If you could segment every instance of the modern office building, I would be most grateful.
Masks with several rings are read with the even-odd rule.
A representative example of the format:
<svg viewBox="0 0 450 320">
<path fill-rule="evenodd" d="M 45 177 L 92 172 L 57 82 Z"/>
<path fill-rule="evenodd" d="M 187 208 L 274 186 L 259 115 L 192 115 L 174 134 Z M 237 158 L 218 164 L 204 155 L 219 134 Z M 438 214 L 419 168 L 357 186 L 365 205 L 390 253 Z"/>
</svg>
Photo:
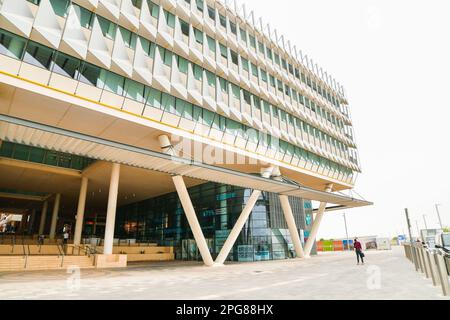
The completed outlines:
<svg viewBox="0 0 450 320">
<path fill-rule="evenodd" d="M 112 261 L 115 239 L 124 238 L 173 245 L 180 259 L 190 259 L 198 251 L 206 265 L 222 264 L 226 259 L 245 261 L 310 256 L 322 217 L 325 212 L 371 204 L 336 192 L 352 189 L 360 169 L 346 95 L 341 85 L 261 20 L 256 20 L 253 13 L 233 2 L 205 0 L 0 0 L 0 213 L 24 213 L 21 231 L 37 234 L 46 233 L 52 240 L 60 234 L 64 224 L 72 225 L 74 245 L 81 245 L 83 236 L 96 235 L 103 239 L 103 256 Z M 312 200 L 320 203 L 318 208 L 312 209 Z"/>
</svg>

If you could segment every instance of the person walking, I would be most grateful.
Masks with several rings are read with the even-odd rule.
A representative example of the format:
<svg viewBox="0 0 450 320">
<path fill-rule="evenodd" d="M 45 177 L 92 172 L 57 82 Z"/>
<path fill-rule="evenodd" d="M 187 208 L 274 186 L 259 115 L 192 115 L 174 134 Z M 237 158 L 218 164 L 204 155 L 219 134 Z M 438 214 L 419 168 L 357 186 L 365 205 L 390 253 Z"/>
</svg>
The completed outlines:
<svg viewBox="0 0 450 320">
<path fill-rule="evenodd" d="M 356 253 L 357 259 L 357 265 L 359 265 L 361 258 L 361 262 L 364 266 L 364 255 L 362 251 L 362 246 L 360 242 L 359 243 L 358 238 L 355 238 L 354 241 L 354 248 Z"/>
</svg>

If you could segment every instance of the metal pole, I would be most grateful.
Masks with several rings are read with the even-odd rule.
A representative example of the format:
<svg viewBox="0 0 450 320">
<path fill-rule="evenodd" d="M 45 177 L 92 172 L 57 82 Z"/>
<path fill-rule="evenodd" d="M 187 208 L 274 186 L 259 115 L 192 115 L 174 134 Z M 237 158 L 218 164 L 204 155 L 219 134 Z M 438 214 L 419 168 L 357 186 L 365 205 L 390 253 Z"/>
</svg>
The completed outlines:
<svg viewBox="0 0 450 320">
<path fill-rule="evenodd" d="M 421 238 L 420 228 L 419 227 L 418 222 L 419 221 L 415 220 L 416 224 L 416 226 L 418 234 L 418 239 Z"/>
<path fill-rule="evenodd" d="M 405 212 L 406 216 L 407 224 L 410 240 L 411 247 L 413 246 L 413 242 L 411 230 L 411 226 L 409 216 L 408 210 L 409 209 L 405 208 Z M 415 265 L 416 271 L 418 270 L 417 265 L 417 259 L 414 249 L 413 251 L 413 260 Z"/>
<path fill-rule="evenodd" d="M 348 231 L 346 217 L 346 213 L 344 212 L 343 214 L 345 226 L 346 237 L 347 243 L 347 251 L 351 250 L 350 249 L 349 242 Z"/>
<path fill-rule="evenodd" d="M 443 230 L 443 227 L 441 219 L 439 209 L 439 205 L 441 204 L 435 204 L 435 206 L 439 222 L 441 230 L 442 228 Z"/>
<path fill-rule="evenodd" d="M 423 215 L 424 225 L 425 225 L 425 229 L 428 230 L 426 219 L 426 215 Z"/>
<path fill-rule="evenodd" d="M 449 296 L 450 294 L 450 289 L 449 280 L 445 263 L 445 259 L 443 255 L 439 253 L 435 255 L 436 263 L 438 270 L 439 278 L 443 293 L 444 296 Z"/>
<path fill-rule="evenodd" d="M 430 251 L 427 251 L 427 258 L 429 263 L 431 276 L 432 278 L 433 286 L 438 286 L 440 283 L 440 281 L 436 264 L 436 261 L 434 255 L 436 254 L 434 249 Z"/>
</svg>

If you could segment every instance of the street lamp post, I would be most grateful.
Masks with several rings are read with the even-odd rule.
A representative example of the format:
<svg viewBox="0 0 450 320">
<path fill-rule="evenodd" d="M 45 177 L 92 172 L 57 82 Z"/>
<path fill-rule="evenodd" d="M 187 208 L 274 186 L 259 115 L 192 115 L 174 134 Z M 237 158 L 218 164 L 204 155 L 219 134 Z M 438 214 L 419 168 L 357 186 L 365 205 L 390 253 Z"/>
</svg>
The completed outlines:
<svg viewBox="0 0 450 320">
<path fill-rule="evenodd" d="M 417 231 L 418 235 L 418 239 L 422 237 L 421 236 L 420 229 L 418 224 L 418 220 L 415 220 L 416 224 Z"/>
<path fill-rule="evenodd" d="M 407 225 L 409 234 L 410 242 L 411 249 L 413 249 L 413 242 L 411 230 L 411 225 L 409 217 L 409 213 L 407 208 L 405 208 L 405 212 Z M 412 250 L 412 256 L 414 263 L 414 264 L 416 267 L 416 271 L 418 270 L 416 260 L 417 262 L 416 251 L 414 250 Z"/>
<path fill-rule="evenodd" d="M 425 229 L 428 230 L 426 219 L 426 215 L 423 215 L 424 225 L 425 225 Z"/>
<path fill-rule="evenodd" d="M 346 237 L 347 243 L 347 251 L 351 250 L 350 249 L 349 242 L 348 232 L 347 225 L 346 217 L 346 213 L 343 213 L 344 220 L 345 226 Z"/>
<path fill-rule="evenodd" d="M 441 230 L 442 228 L 443 230 L 443 227 L 440 215 L 439 208 L 439 206 L 442 204 L 435 204 L 435 206 L 439 222 Z"/>
</svg>

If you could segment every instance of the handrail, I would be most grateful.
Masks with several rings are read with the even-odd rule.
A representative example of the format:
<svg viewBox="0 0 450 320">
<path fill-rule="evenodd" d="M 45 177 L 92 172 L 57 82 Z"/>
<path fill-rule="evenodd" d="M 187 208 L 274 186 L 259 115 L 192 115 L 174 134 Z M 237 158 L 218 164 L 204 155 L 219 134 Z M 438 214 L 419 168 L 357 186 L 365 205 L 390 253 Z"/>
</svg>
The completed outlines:
<svg viewBox="0 0 450 320">
<path fill-rule="evenodd" d="M 21 242 L 24 256 L 25 255 L 27 255 L 25 244 L 24 238 L 22 234 L 21 238 Z"/>
<path fill-rule="evenodd" d="M 11 240 L 11 244 L 12 248 L 11 249 L 11 253 L 15 252 L 14 251 L 14 248 L 16 240 L 16 239 L 15 235 L 12 235 Z"/>
<path fill-rule="evenodd" d="M 415 264 L 416 270 L 425 274 L 426 278 L 431 278 L 434 286 L 441 285 L 443 296 L 450 296 L 449 269 L 445 259 L 450 256 L 442 247 L 438 246 L 434 248 L 429 248 L 426 244 L 419 242 L 409 244 L 404 244 L 406 257 Z M 411 259 L 414 255 L 418 259 Z"/>
<path fill-rule="evenodd" d="M 57 240 L 57 246 L 59 251 L 61 255 L 60 254 L 61 259 L 61 263 L 60 267 L 63 267 L 65 254 L 64 249 L 64 245 Z"/>
<path fill-rule="evenodd" d="M 61 251 L 60 245 L 58 241 L 56 241 L 56 244 L 59 254 L 58 256 L 64 255 L 63 254 Z"/>
<path fill-rule="evenodd" d="M 81 245 L 74 245 L 74 250 L 78 249 L 78 253 L 79 257 L 82 249 L 83 251 L 84 252 L 86 256 L 90 257 L 91 251 L 90 251 L 88 246 L 86 244 L 83 248 Z"/>
</svg>

